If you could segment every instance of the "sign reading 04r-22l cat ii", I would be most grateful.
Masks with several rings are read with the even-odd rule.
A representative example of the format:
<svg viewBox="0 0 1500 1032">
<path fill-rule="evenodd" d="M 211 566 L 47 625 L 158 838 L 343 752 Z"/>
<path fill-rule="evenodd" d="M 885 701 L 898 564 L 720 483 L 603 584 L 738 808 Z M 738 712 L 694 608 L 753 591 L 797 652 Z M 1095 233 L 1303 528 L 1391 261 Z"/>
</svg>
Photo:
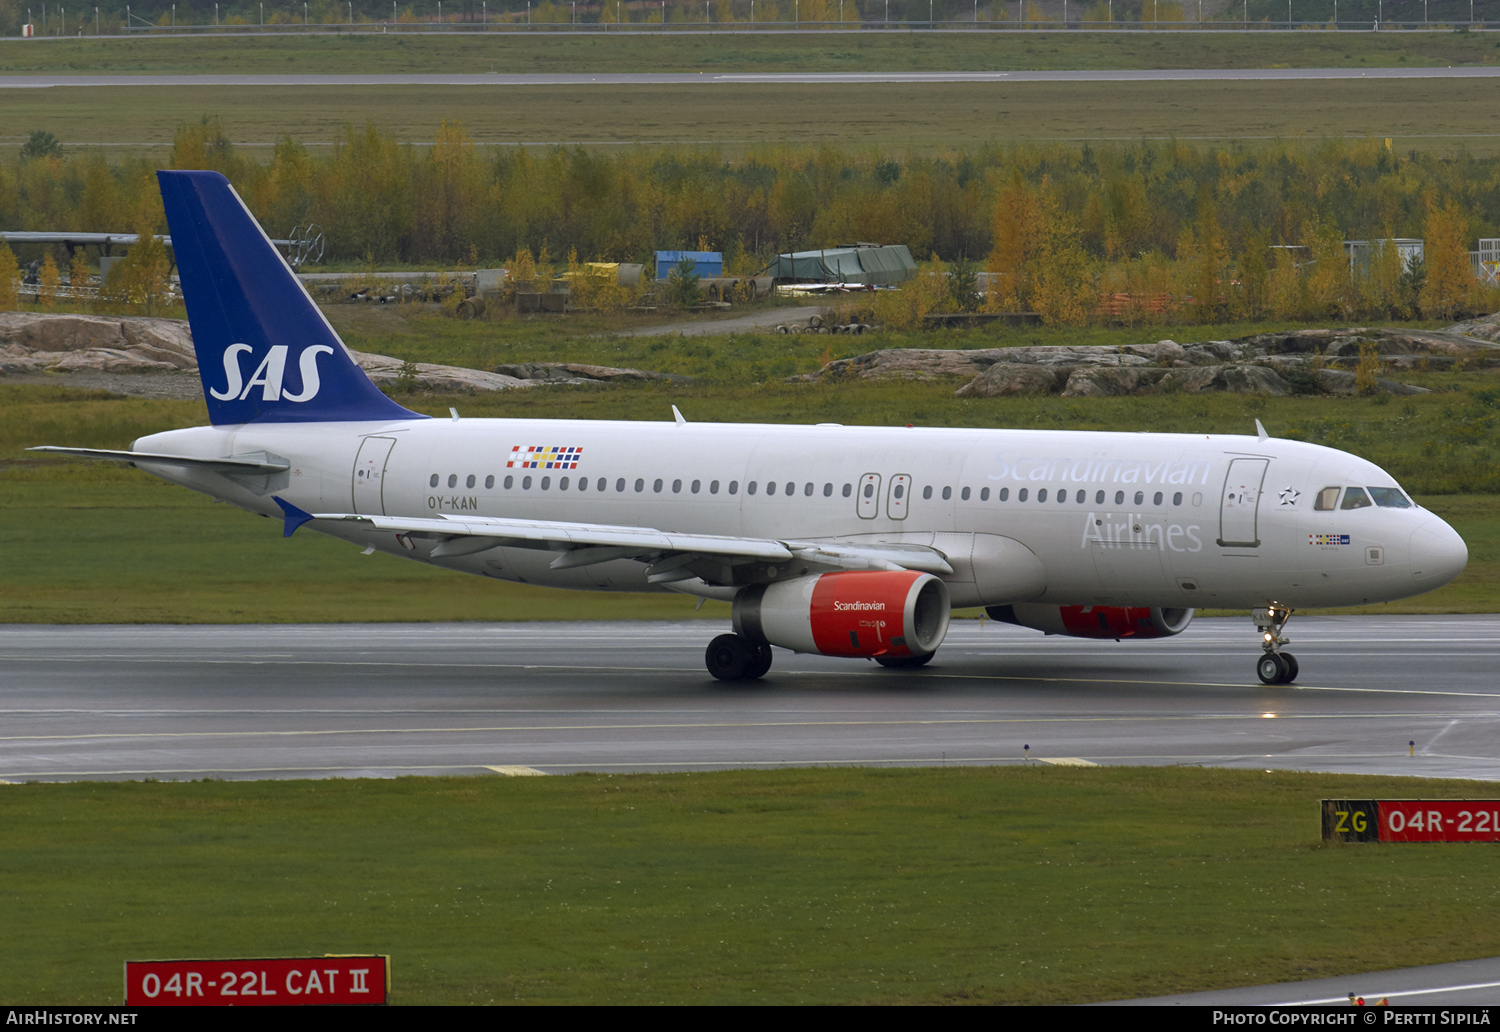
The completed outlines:
<svg viewBox="0 0 1500 1032">
<path fill-rule="evenodd" d="M 1500 800 L 1322 800 L 1322 836 L 1325 841 L 1371 842 L 1500 842 Z"/>
<path fill-rule="evenodd" d="M 382 1004 L 389 1002 L 389 957 L 379 955 L 257 959 L 126 961 L 126 1006 L 263 1006 Z"/>
</svg>

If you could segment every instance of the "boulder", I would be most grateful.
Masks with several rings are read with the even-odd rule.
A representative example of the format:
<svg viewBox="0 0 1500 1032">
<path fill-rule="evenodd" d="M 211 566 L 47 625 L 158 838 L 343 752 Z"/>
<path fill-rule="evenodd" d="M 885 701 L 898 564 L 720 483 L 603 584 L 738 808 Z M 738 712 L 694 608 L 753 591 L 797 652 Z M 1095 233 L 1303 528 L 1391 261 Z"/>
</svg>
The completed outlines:
<svg viewBox="0 0 1500 1032">
<path fill-rule="evenodd" d="M 680 383 L 692 382 L 693 378 L 677 374 L 574 363 L 523 363 L 494 366 L 493 372 L 523 380 L 534 381 L 540 383 L 576 383 L 630 381 L 654 381 Z"/>
<path fill-rule="evenodd" d="M 1103 397 L 1136 394 L 1162 394 L 1161 381 L 1171 374 L 1169 369 L 1158 367 L 1133 368 L 1079 368 L 1071 373 L 1061 393 L 1063 397 Z"/>
<path fill-rule="evenodd" d="M 442 391 L 497 391 L 534 386 L 534 382 L 494 372 L 428 363 L 415 363 L 412 385 L 419 389 Z M 405 362 L 392 357 L 349 350 L 349 354 L 376 385 L 393 384 L 400 379 Z"/>
<path fill-rule="evenodd" d="M 1053 367 L 1008 363 L 995 363 L 955 392 L 956 396 L 979 397 L 1005 397 L 1019 395 L 1056 393 L 1072 371 L 1069 367 Z"/>
</svg>

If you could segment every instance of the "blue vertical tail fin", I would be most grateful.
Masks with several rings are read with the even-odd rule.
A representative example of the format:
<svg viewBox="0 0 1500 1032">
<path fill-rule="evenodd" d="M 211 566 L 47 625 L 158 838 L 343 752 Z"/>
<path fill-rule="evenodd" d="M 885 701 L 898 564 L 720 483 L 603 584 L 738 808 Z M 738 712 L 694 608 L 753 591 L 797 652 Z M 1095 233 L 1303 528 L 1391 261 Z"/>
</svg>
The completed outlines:
<svg viewBox="0 0 1500 1032">
<path fill-rule="evenodd" d="M 216 425 L 261 422 L 351 421 L 422 418 L 383 395 L 351 358 L 338 336 L 225 177 L 212 171 L 158 171 L 158 175 L 211 422 Z"/>
</svg>

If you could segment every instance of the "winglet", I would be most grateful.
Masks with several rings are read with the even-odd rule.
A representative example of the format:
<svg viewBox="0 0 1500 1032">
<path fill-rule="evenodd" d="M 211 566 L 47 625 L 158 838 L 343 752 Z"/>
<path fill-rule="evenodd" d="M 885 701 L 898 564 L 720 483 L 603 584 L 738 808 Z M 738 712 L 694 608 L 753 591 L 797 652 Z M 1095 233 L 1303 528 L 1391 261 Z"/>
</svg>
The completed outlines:
<svg viewBox="0 0 1500 1032">
<path fill-rule="evenodd" d="M 285 518 L 283 538 L 289 538 L 299 527 L 313 519 L 313 515 L 286 501 L 278 496 L 273 496 L 273 499 L 283 511 Z"/>
<path fill-rule="evenodd" d="M 671 406 L 675 421 L 677 425 L 686 425 L 687 421 L 675 405 Z"/>
<path fill-rule="evenodd" d="M 1255 421 L 1258 439 L 1263 441 L 1268 439 L 1269 435 L 1258 418 Z"/>
</svg>

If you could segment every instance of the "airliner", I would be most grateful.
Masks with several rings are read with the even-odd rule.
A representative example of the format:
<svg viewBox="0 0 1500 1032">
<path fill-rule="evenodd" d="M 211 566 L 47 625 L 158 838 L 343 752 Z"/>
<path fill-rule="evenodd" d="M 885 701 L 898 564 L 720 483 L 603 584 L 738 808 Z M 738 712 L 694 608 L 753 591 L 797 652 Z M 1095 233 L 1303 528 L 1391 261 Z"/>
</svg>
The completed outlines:
<svg viewBox="0 0 1500 1032">
<path fill-rule="evenodd" d="M 711 676 L 727 682 L 759 678 L 771 669 L 772 646 L 911 669 L 930 662 L 945 638 L 952 608 L 983 607 L 991 618 L 1054 634 L 1121 641 L 1179 635 L 1200 607 L 1250 609 L 1258 638 L 1257 676 L 1267 684 L 1290 683 L 1300 672 L 1284 631 L 1294 609 L 1384 602 L 1429 591 L 1450 582 L 1467 564 L 1466 543 L 1445 521 L 1416 504 L 1384 469 L 1344 451 L 1268 436 L 1257 420 L 1255 436 L 692 422 L 676 410 L 662 422 L 436 418 L 409 411 L 374 387 L 227 180 L 209 170 L 158 172 L 212 425 L 142 436 L 126 451 L 41 446 L 34 450 L 124 462 L 250 512 L 279 519 L 287 537 L 302 528 L 417 562 L 512 582 L 595 591 L 669 591 L 732 603 L 732 631 L 708 642 L 705 659 Z"/>
</svg>

